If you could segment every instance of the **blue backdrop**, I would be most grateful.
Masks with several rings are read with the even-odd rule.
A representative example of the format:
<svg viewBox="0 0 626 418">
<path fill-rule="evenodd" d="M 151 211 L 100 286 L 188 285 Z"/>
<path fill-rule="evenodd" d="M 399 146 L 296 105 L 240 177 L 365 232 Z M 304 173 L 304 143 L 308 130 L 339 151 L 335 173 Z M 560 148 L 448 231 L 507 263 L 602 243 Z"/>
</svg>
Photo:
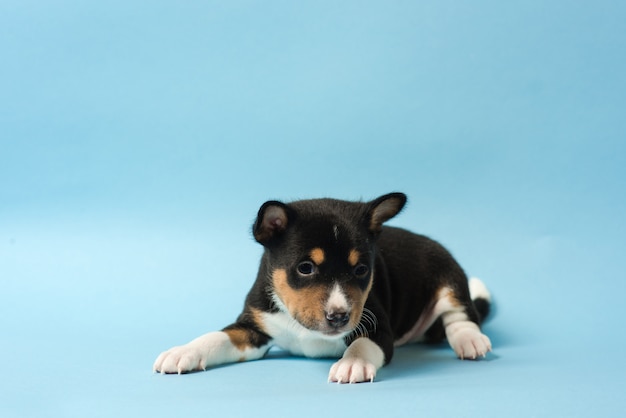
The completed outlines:
<svg viewBox="0 0 626 418">
<path fill-rule="evenodd" d="M 626 338 L 622 321 L 625 287 L 626 201 L 626 4 L 621 1 L 312 1 L 111 1 L 107 2 L 4 0 L 0 4 L 0 214 L 0 416 L 9 417 L 300 416 L 546 416 L 619 416 L 626 409 Z M 151 364 L 160 351 L 232 322 L 255 275 L 261 249 L 251 238 L 249 227 L 262 201 L 326 196 L 349 199 L 372 198 L 394 190 L 409 194 L 409 205 L 393 223 L 440 239 L 457 257 L 469 274 L 481 277 L 493 292 L 497 309 L 485 328 L 495 347 L 486 361 L 461 363 L 447 347 L 403 347 L 375 384 L 343 386 L 325 383 L 331 360 L 294 359 L 273 351 L 269 360 L 229 366 L 186 376 L 152 375 Z"/>
</svg>

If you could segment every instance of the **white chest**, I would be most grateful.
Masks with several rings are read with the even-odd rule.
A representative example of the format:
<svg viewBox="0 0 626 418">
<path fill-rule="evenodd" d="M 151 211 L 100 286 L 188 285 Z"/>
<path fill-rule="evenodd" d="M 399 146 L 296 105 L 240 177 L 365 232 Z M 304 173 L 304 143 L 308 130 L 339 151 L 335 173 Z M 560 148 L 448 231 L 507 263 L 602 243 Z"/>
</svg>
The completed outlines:
<svg viewBox="0 0 626 418">
<path fill-rule="evenodd" d="M 317 332 L 309 330 L 301 325 L 287 314 L 282 312 L 276 313 L 265 313 L 263 316 L 263 323 L 265 331 L 273 338 L 273 343 L 278 346 L 296 355 L 300 355 L 308 357 L 341 357 L 347 348 L 342 335 L 329 337 Z"/>
</svg>

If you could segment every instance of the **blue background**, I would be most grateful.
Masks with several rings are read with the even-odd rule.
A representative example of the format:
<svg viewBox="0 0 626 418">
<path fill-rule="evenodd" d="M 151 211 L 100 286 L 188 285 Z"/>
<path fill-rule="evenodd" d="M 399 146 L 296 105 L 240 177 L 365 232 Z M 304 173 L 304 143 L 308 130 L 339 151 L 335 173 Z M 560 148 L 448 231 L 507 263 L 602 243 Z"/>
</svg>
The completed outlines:
<svg viewBox="0 0 626 418">
<path fill-rule="evenodd" d="M 618 416 L 626 410 L 626 337 L 624 332 L 626 168 L 626 4 L 622 1 L 312 1 L 109 1 L 105 2 L 2 0 L 0 8 L 0 409 L 2 417 L 319 416 Z M 255 275 L 261 248 L 252 240 L 249 227 L 262 201 L 326 196 L 349 199 L 370 198 L 395 190 L 409 194 L 409 206 L 392 223 L 432 236 L 448 246 L 469 273 L 486 281 L 496 300 L 495 316 L 484 326 L 495 347 L 486 361 L 460 362 L 448 347 L 402 347 L 391 365 L 381 370 L 376 384 L 343 386 L 325 383 L 331 360 L 295 359 L 273 351 L 270 359 L 183 376 L 152 375 L 152 361 L 163 350 L 232 322 Z"/>
</svg>

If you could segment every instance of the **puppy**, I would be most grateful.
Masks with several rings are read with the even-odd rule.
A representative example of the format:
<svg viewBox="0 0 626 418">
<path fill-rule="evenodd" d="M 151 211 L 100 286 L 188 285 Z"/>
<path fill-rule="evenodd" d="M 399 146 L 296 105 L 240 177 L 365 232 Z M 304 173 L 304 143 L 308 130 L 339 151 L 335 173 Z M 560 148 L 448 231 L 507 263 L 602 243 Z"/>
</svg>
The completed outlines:
<svg viewBox="0 0 626 418">
<path fill-rule="evenodd" d="M 310 357 L 334 357 L 340 359 L 330 368 L 329 381 L 341 383 L 372 382 L 378 370 L 392 359 L 394 347 L 417 341 L 435 342 L 446 338 L 460 359 L 477 359 L 492 350 L 489 338 L 480 332 L 479 325 L 489 311 L 490 295 L 478 278 L 468 281 L 464 272 L 448 251 L 430 238 L 382 224 L 399 213 L 406 203 L 406 195 L 392 192 L 367 203 L 325 199 L 295 201 L 287 204 L 271 200 L 262 205 L 253 228 L 254 238 L 265 248 L 256 280 L 247 296 L 243 311 L 235 322 L 220 331 L 208 333 L 186 344 L 163 352 L 154 362 L 153 371 L 164 373 L 184 373 L 232 362 L 260 359 L 274 344 L 294 354 Z"/>
</svg>

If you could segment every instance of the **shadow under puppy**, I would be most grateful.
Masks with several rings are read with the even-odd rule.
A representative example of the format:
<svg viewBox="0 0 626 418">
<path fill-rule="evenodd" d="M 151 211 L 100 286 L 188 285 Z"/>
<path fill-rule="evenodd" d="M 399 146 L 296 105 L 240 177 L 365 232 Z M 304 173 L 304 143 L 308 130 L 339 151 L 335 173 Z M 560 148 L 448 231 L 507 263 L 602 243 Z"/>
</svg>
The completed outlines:
<svg viewBox="0 0 626 418">
<path fill-rule="evenodd" d="M 367 203 L 327 199 L 303 200 L 287 204 L 271 200 L 261 206 L 253 230 L 254 238 L 265 247 L 257 278 L 246 299 L 243 311 L 235 323 L 220 331 L 208 333 L 186 344 L 163 352 L 154 363 L 153 370 L 164 373 L 183 373 L 231 362 L 259 359 L 274 345 L 303 356 L 341 358 L 330 368 L 329 381 L 344 383 L 373 381 L 378 369 L 391 360 L 395 346 L 417 341 L 437 341 L 445 337 L 460 359 L 477 359 L 491 350 L 490 339 L 480 332 L 479 324 L 489 311 L 490 294 L 479 279 L 468 280 L 464 272 L 448 251 L 431 239 L 408 231 L 382 225 L 405 207 L 406 195 L 392 192 Z"/>
</svg>

